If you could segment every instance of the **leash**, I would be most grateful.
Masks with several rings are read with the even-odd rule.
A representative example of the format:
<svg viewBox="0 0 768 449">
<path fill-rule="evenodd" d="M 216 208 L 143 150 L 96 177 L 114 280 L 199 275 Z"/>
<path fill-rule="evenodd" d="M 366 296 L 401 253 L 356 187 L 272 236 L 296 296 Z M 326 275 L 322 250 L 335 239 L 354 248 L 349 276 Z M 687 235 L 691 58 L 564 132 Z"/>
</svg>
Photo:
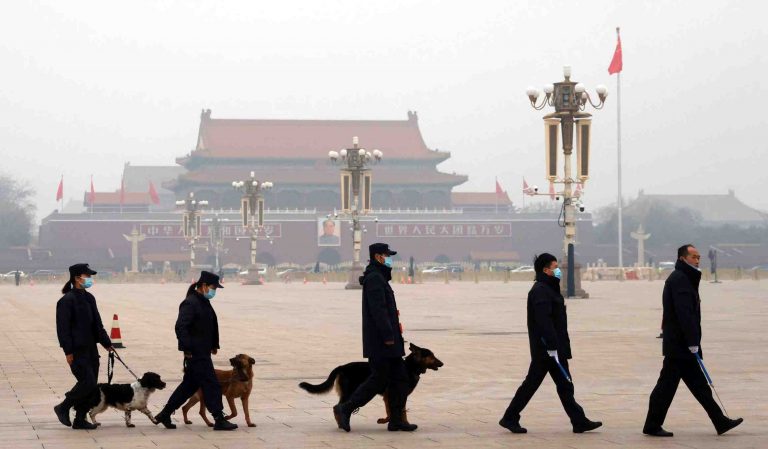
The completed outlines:
<svg viewBox="0 0 768 449">
<path fill-rule="evenodd" d="M 134 378 L 135 380 L 139 380 L 138 376 L 132 371 L 122 359 L 113 347 L 113 351 L 110 352 L 108 358 L 108 384 L 112 384 L 111 383 L 114 373 L 114 369 L 115 359 L 117 359 L 128 371 Z"/>
</svg>

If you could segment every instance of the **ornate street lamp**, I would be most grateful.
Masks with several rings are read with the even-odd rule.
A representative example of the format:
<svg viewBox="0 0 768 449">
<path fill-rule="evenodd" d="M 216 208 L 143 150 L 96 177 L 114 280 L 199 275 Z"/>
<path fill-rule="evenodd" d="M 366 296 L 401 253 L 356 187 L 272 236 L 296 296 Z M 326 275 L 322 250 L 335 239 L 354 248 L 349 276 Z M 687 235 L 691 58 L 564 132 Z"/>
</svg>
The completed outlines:
<svg viewBox="0 0 768 449">
<path fill-rule="evenodd" d="M 261 285 L 258 273 L 258 268 L 256 264 L 257 246 L 258 235 L 262 231 L 264 223 L 264 191 L 273 189 L 273 183 L 268 181 L 260 181 L 255 178 L 255 172 L 250 171 L 250 179 L 243 181 L 233 181 L 231 186 L 243 194 L 241 202 L 242 226 L 246 228 L 250 234 L 250 264 L 248 268 L 248 276 L 245 284 L 250 285 Z"/>
<path fill-rule="evenodd" d="M 584 112 L 588 102 L 594 109 L 603 109 L 607 95 L 607 87 L 600 85 L 595 88 L 599 101 L 595 103 L 584 85 L 571 80 L 571 66 L 565 66 L 563 72 L 565 80 L 547 85 L 543 88 L 545 96 L 541 102 L 537 104 L 540 93 L 536 87 L 529 87 L 526 92 L 532 107 L 537 110 L 550 106 L 555 108 L 555 112 L 544 116 L 546 153 L 546 177 L 551 183 L 563 184 L 563 191 L 557 195 L 563 197 L 563 221 L 561 226 L 565 228 L 564 252 L 567 256 L 566 271 L 566 297 L 576 297 L 576 282 L 581 278 L 574 262 L 574 248 L 576 233 L 576 209 L 585 210 L 574 190 L 574 185 L 579 183 L 583 186 L 589 177 L 589 162 L 591 135 L 591 114 Z M 558 128 L 561 129 L 564 160 L 564 177 L 558 180 L 557 171 L 557 164 L 559 140 Z M 573 132 L 575 127 L 576 133 L 576 176 L 578 181 L 572 177 L 571 157 L 573 149 Z M 581 291 L 578 296 L 587 297 L 586 293 Z"/>
<path fill-rule="evenodd" d="M 190 256 L 190 270 L 195 267 L 195 247 L 207 248 L 207 245 L 196 245 L 201 236 L 201 223 L 202 209 L 208 207 L 208 201 L 204 200 L 199 201 L 194 199 L 194 192 L 190 192 L 187 199 L 174 202 L 178 208 L 183 210 L 182 221 L 182 231 L 185 238 L 189 242 Z"/>
<path fill-rule="evenodd" d="M 332 163 L 341 165 L 341 214 L 336 215 L 344 219 L 352 220 L 353 242 L 353 263 L 349 270 L 348 281 L 344 289 L 361 289 L 362 287 L 359 283 L 359 277 L 364 269 L 360 263 L 360 255 L 362 236 L 362 231 L 360 223 L 360 216 L 370 213 L 371 207 L 371 197 L 372 179 L 370 165 L 380 162 L 384 153 L 376 149 L 371 152 L 359 147 L 358 137 L 354 136 L 352 148 L 346 148 L 339 151 L 329 151 L 328 156 Z"/>
</svg>

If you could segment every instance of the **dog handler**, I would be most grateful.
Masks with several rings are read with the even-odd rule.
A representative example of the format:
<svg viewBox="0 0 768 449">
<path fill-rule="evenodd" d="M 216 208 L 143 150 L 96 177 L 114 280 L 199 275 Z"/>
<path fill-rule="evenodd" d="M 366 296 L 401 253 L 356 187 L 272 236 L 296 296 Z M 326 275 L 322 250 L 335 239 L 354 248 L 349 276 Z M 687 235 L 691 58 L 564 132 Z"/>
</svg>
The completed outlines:
<svg viewBox="0 0 768 449">
<path fill-rule="evenodd" d="M 216 354 L 219 348 L 219 334 L 217 317 L 211 303 L 219 288 L 225 288 L 219 283 L 220 277 L 207 271 L 202 271 L 199 280 L 189 286 L 186 299 L 181 303 L 175 329 L 178 341 L 178 349 L 184 353 L 184 375 L 181 383 L 172 394 L 164 408 L 155 417 L 156 423 L 161 423 L 168 429 L 175 429 L 176 425 L 171 422 L 171 415 L 189 399 L 198 389 L 202 389 L 205 405 L 215 419 L 214 430 L 234 430 L 238 426 L 224 419 L 221 388 L 215 375 L 211 354 Z"/>
<path fill-rule="evenodd" d="M 535 258 L 534 266 L 536 281 L 528 294 L 527 305 L 527 321 L 531 358 L 528 374 L 516 393 L 499 424 L 514 433 L 524 433 L 528 431 L 519 424 L 520 414 L 537 390 L 548 373 L 552 378 L 556 386 L 558 395 L 563 406 L 570 419 L 574 433 L 581 433 L 599 428 L 603 423 L 590 421 L 585 415 L 584 411 L 574 398 L 574 387 L 572 383 L 567 360 L 571 358 L 570 340 L 568 334 L 566 309 L 564 299 L 560 291 L 560 282 L 561 272 L 556 258 L 552 254 L 544 253 Z"/>
<path fill-rule="evenodd" d="M 404 345 L 394 293 L 389 283 L 391 279 L 392 261 L 391 256 L 397 254 L 384 243 L 375 243 L 369 246 L 370 262 L 359 282 L 363 285 L 362 302 L 363 356 L 368 358 L 371 374 L 355 391 L 347 402 L 334 406 L 333 412 L 339 428 L 350 432 L 350 417 L 354 410 L 365 405 L 386 388 L 391 412 L 388 431 L 415 431 L 417 426 L 403 421 L 403 410 L 407 395 L 407 382 L 408 376 L 404 359 Z"/>
<path fill-rule="evenodd" d="M 92 276 L 98 274 L 83 262 L 69 267 L 70 277 L 62 289 L 63 295 L 57 303 L 56 314 L 57 334 L 59 343 L 65 354 L 67 362 L 77 382 L 70 391 L 66 393 L 64 401 L 54 407 L 54 411 L 61 424 L 74 429 L 96 429 L 96 425 L 88 422 L 85 418 L 90 408 L 98 403 L 98 397 L 95 396 L 99 369 L 99 356 L 96 344 L 99 343 L 109 351 L 113 351 L 111 341 L 105 330 L 93 295 L 85 290 L 93 285 Z M 75 422 L 70 421 L 70 410 L 75 407 Z"/>
</svg>

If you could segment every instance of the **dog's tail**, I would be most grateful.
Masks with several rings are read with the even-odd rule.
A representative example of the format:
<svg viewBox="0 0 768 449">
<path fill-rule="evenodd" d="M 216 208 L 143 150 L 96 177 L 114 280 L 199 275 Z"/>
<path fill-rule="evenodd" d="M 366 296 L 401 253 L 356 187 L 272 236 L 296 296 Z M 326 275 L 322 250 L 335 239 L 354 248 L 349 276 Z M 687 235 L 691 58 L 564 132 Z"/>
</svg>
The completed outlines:
<svg viewBox="0 0 768 449">
<path fill-rule="evenodd" d="M 300 382 L 299 387 L 312 394 L 318 394 L 327 393 L 333 387 L 341 367 L 337 367 L 333 370 L 332 370 L 327 379 L 322 383 L 318 385 L 311 384 L 307 382 Z"/>
</svg>

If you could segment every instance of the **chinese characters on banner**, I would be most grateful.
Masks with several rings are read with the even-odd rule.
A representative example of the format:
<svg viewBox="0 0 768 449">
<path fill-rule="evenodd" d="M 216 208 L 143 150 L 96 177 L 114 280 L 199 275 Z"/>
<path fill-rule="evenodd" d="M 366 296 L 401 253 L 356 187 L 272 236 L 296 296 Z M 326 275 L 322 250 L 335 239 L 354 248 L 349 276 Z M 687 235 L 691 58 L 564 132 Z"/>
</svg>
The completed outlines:
<svg viewBox="0 0 768 449">
<path fill-rule="evenodd" d="M 155 238 L 183 238 L 182 225 L 174 223 L 172 224 L 140 224 L 140 233 L 145 234 L 148 239 Z M 250 235 L 247 229 L 243 228 L 238 222 L 231 224 L 221 224 L 221 231 L 224 238 L 236 238 L 247 237 Z M 265 224 L 260 230 L 258 238 L 263 239 L 272 238 L 281 238 L 281 226 L 278 222 L 277 224 Z M 209 237 L 213 227 L 207 224 L 203 224 L 201 230 L 203 239 Z"/>
<path fill-rule="evenodd" d="M 511 223 L 492 222 L 489 223 L 377 223 L 376 230 L 377 237 L 435 237 L 456 238 L 463 237 L 478 238 L 511 237 Z"/>
</svg>

